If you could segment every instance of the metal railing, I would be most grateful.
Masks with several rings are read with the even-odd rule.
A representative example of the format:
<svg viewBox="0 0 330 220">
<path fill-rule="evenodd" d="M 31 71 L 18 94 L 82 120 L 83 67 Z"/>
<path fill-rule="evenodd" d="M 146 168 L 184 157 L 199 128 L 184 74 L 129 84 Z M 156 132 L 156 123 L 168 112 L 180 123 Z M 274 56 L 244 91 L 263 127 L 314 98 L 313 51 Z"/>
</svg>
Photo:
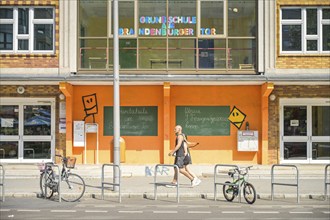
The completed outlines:
<svg viewBox="0 0 330 220">
<path fill-rule="evenodd" d="M 102 200 L 104 200 L 104 185 L 112 185 L 113 187 L 118 186 L 119 192 L 119 203 L 121 203 L 121 170 L 119 165 L 111 164 L 103 164 L 102 167 L 101 188 L 102 186 Z M 119 173 L 119 183 L 115 183 L 114 178 L 113 176 L 112 180 L 113 178 L 113 182 L 105 182 L 104 179 L 105 179 L 104 174 L 104 170 L 106 166 L 109 166 L 113 168 L 113 173 L 115 173 L 115 169 L 118 169 Z"/>
<path fill-rule="evenodd" d="M 217 182 L 218 181 L 216 180 L 220 178 L 217 178 L 217 170 L 218 167 L 227 167 L 239 169 L 240 168 L 236 165 L 226 164 L 216 164 L 214 168 L 214 201 L 216 201 L 217 189 L 217 185 L 223 185 L 233 186 L 237 185 L 237 184 L 233 183 Z M 239 197 L 239 202 L 241 202 L 241 195 L 240 182 L 238 182 L 238 192 L 239 194 L 238 199 Z M 238 172 L 238 177 L 240 180 L 240 175 Z"/>
<path fill-rule="evenodd" d="M 274 185 L 290 186 L 294 186 L 297 187 L 297 203 L 299 203 L 299 171 L 297 167 L 298 166 L 293 165 L 277 164 L 273 165 L 272 164 L 271 173 L 271 200 L 275 199 L 274 198 Z M 290 183 L 282 183 L 274 182 L 274 168 L 276 167 L 291 167 L 296 169 L 296 184 Z"/>
<path fill-rule="evenodd" d="M 329 184 L 330 186 L 330 180 L 328 183 L 328 177 L 327 179 L 328 175 L 328 167 L 330 167 L 330 164 L 327 164 L 325 167 L 325 171 L 324 186 L 324 190 L 325 202 L 327 199 L 327 188 Z"/>
<path fill-rule="evenodd" d="M 61 202 L 61 175 L 59 165 L 55 164 L 51 162 L 49 162 L 45 164 L 45 169 L 44 182 L 45 180 L 44 189 L 44 197 L 46 200 L 47 196 L 47 167 L 52 167 L 54 173 L 54 167 L 57 167 L 58 171 L 58 189 L 57 189 L 59 197 L 59 202 Z M 55 182 L 56 180 L 56 174 L 54 174 L 55 181 L 54 179 Z"/>
<path fill-rule="evenodd" d="M 0 164 L 1 170 L 2 176 L 1 174 L 1 179 L 0 186 L 2 189 L 2 197 L 1 202 L 5 202 L 5 170 L 3 166 L 3 165 Z"/>
<path fill-rule="evenodd" d="M 179 203 L 179 169 L 177 165 L 163 164 L 157 164 L 155 167 L 154 185 L 154 199 L 157 200 L 157 187 L 160 186 L 164 186 L 168 185 L 176 187 L 177 195 L 177 203 Z M 157 182 L 157 179 L 158 167 L 174 167 L 172 168 L 176 169 L 177 175 L 177 182 L 178 183 L 174 184 L 170 182 Z"/>
</svg>

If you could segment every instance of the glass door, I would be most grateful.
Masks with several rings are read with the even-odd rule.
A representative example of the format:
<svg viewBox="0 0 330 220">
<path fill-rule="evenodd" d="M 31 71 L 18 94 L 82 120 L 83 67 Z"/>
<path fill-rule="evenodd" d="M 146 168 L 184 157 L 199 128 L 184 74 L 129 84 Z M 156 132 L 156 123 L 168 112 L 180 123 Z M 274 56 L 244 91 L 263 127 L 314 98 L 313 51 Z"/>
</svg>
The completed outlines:
<svg viewBox="0 0 330 220">
<path fill-rule="evenodd" d="M 27 99 L 12 99 L 8 100 L 2 97 L 0 108 L 1 123 L 0 156 L 1 160 L 8 162 L 28 162 L 51 161 L 54 156 L 55 148 L 55 101 L 52 99 L 37 99 L 33 98 Z"/>
<path fill-rule="evenodd" d="M 281 162 L 286 163 L 330 163 L 330 111 L 329 100 L 323 99 L 280 99 L 281 111 L 280 117 L 281 125 Z"/>
</svg>

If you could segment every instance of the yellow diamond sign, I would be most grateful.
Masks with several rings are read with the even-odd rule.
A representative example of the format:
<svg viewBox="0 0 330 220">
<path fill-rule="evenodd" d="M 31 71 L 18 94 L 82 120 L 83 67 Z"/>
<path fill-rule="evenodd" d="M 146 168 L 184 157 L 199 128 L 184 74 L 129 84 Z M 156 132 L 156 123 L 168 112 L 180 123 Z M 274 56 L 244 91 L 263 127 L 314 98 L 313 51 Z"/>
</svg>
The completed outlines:
<svg viewBox="0 0 330 220">
<path fill-rule="evenodd" d="M 237 108 L 235 107 L 237 106 L 234 106 L 228 118 L 229 121 L 239 129 L 240 129 L 246 117 L 246 115 Z"/>
</svg>

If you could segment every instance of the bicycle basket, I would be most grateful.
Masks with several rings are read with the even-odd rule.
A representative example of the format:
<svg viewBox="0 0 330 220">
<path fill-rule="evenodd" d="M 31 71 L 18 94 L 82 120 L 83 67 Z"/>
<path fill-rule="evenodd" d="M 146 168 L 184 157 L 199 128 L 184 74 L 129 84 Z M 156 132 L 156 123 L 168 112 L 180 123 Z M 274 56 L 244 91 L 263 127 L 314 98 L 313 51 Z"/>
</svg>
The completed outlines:
<svg viewBox="0 0 330 220">
<path fill-rule="evenodd" d="M 66 160 L 65 158 L 64 163 L 66 168 L 73 169 L 75 167 L 76 159 L 75 157 L 66 157 Z"/>
</svg>

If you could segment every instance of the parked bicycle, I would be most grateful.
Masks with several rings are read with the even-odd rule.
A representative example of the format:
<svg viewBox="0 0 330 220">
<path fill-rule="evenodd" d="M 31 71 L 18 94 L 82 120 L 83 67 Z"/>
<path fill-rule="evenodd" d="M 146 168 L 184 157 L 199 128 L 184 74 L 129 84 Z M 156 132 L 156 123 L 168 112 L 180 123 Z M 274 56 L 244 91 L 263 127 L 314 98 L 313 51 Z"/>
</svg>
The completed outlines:
<svg viewBox="0 0 330 220">
<path fill-rule="evenodd" d="M 228 181 L 224 183 L 231 184 L 235 184 L 233 185 L 223 185 L 223 192 L 224 196 L 227 201 L 233 201 L 235 197 L 239 195 L 239 189 L 243 187 L 243 194 L 245 199 L 247 203 L 252 204 L 256 201 L 256 191 L 254 187 L 251 183 L 248 182 L 248 173 L 249 169 L 253 166 L 248 166 L 250 167 L 242 168 L 243 169 L 235 168 L 234 170 L 230 170 L 228 173 L 229 176 L 232 177 L 232 182 Z"/>
<path fill-rule="evenodd" d="M 70 169 L 73 169 L 75 166 L 76 158 L 72 157 L 64 157 L 60 155 L 55 155 L 61 158 L 62 165 L 61 176 L 61 182 L 60 187 L 61 199 L 68 202 L 73 202 L 77 201 L 84 195 L 85 189 L 85 183 L 83 179 L 78 175 L 70 172 Z M 59 181 L 58 174 L 55 173 L 52 166 L 47 166 L 47 163 L 42 170 L 41 168 L 40 179 L 40 187 L 43 198 L 45 195 L 45 185 L 47 188 L 47 193 L 46 198 L 51 198 L 54 193 L 58 192 Z M 46 174 L 46 178 L 45 177 Z"/>
</svg>

